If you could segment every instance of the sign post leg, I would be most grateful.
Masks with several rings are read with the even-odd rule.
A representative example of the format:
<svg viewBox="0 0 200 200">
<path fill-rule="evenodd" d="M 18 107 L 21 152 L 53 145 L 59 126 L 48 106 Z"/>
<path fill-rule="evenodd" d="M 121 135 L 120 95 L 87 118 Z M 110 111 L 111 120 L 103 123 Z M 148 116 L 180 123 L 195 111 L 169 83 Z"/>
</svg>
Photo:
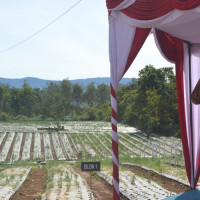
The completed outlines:
<svg viewBox="0 0 200 200">
<path fill-rule="evenodd" d="M 90 188 L 92 191 L 92 176 L 90 172 Z"/>
</svg>

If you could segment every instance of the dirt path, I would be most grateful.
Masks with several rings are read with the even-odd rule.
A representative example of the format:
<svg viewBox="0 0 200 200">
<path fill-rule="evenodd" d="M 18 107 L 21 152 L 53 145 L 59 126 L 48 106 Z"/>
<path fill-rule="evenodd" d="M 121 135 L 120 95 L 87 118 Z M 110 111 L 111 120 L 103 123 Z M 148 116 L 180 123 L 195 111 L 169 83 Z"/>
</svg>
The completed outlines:
<svg viewBox="0 0 200 200">
<path fill-rule="evenodd" d="M 35 140 L 34 133 L 32 133 L 31 145 L 30 150 L 30 159 L 33 159 L 34 153 L 34 143 L 35 142 L 34 138 Z"/>
<path fill-rule="evenodd" d="M 0 154 L 5 144 L 8 137 L 9 132 L 6 132 L 6 133 L 2 142 L 0 146 Z"/>
<path fill-rule="evenodd" d="M 41 198 L 41 196 L 45 191 L 46 186 L 45 181 L 45 173 L 44 166 L 43 168 L 35 169 L 31 170 L 31 171 L 27 178 L 20 188 L 19 189 L 10 199 L 11 200 L 40 200 Z"/>
<path fill-rule="evenodd" d="M 66 160 L 69 160 L 69 158 L 64 147 L 63 140 L 62 142 L 60 131 L 58 134 L 57 132 L 59 142 L 62 150 L 63 154 L 64 155 Z"/>
<path fill-rule="evenodd" d="M 178 193 L 182 193 L 190 189 L 190 187 L 175 180 L 173 180 L 164 176 L 153 171 L 142 168 L 139 166 L 122 165 L 127 168 L 126 169 L 130 170 L 136 174 L 138 176 L 140 176 L 153 181 L 157 183 L 163 187 L 164 188 L 172 192 Z"/>
<path fill-rule="evenodd" d="M 41 148 L 41 160 L 44 161 L 45 159 L 45 155 L 44 144 L 44 140 L 43 135 L 41 132 L 40 134 Z"/>
<path fill-rule="evenodd" d="M 13 149 L 16 139 L 18 133 L 15 132 L 15 134 L 9 149 L 6 159 L 6 161 L 10 161 L 10 160 L 12 153 Z"/>
<path fill-rule="evenodd" d="M 58 160 L 55 149 L 53 143 L 52 134 L 50 133 L 48 133 L 49 137 L 50 144 L 51 148 L 52 156 L 53 156 L 53 160 Z"/>
<path fill-rule="evenodd" d="M 22 158 L 22 155 L 25 142 L 26 134 L 28 134 L 24 132 L 22 138 L 21 146 L 20 147 L 19 160 L 23 159 Z"/>
<path fill-rule="evenodd" d="M 94 176 L 92 176 L 92 186 L 91 188 L 94 195 L 96 199 L 97 200 L 112 200 L 112 187 L 107 183 L 101 180 L 101 179 Z M 88 185 L 90 186 L 90 173 L 86 172 L 81 172 L 81 171 L 77 166 L 75 169 L 77 173 L 78 173 L 86 180 Z"/>
<path fill-rule="evenodd" d="M 95 175 L 92 175 L 91 184 L 91 189 L 94 195 L 95 199 L 96 200 L 113 200 L 112 194 L 113 196 L 113 191 L 112 186 L 107 183 L 107 182 L 103 180 L 99 177 Z M 90 186 L 90 173 L 88 172 L 82 172 L 80 169 L 80 167 L 76 167 L 75 169 L 77 173 L 78 173 L 86 180 L 88 185 Z M 127 200 L 127 199 L 121 196 L 120 200 Z"/>
</svg>

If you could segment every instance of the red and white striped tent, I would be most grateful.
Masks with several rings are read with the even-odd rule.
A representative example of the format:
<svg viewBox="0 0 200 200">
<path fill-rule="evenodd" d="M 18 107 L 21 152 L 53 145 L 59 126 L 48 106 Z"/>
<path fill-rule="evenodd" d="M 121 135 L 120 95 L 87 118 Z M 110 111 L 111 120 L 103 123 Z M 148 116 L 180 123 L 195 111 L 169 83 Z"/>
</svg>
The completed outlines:
<svg viewBox="0 0 200 200">
<path fill-rule="evenodd" d="M 192 103 L 190 96 L 191 92 L 200 78 L 200 0 L 106 0 L 109 16 L 109 47 L 111 70 L 111 94 L 112 116 L 112 147 L 113 169 L 113 199 L 119 199 L 119 170 L 118 147 L 117 120 L 117 109 L 116 92 L 117 86 L 120 80 L 126 72 L 134 60 L 146 39 L 150 33 L 154 34 L 155 41 L 158 48 L 162 55 L 171 63 L 175 63 L 176 69 L 176 78 L 178 102 L 180 124 L 185 163 L 188 179 L 192 188 L 195 188 L 200 174 L 200 113 L 200 106 Z"/>
</svg>

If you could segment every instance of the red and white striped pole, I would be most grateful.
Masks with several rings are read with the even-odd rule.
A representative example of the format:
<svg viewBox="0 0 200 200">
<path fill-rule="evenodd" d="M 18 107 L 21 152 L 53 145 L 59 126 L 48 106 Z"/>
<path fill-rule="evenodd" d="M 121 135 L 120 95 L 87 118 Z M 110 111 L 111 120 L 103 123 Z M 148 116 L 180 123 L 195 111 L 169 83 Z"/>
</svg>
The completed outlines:
<svg viewBox="0 0 200 200">
<path fill-rule="evenodd" d="M 112 84 L 112 82 L 110 86 L 111 90 L 111 98 L 112 116 L 111 120 L 112 126 L 112 151 L 113 169 L 113 200 L 118 200 L 120 199 L 119 190 L 119 164 L 118 147 L 118 141 L 117 124 L 117 104 L 116 93 L 116 89 L 113 88 Z"/>
</svg>

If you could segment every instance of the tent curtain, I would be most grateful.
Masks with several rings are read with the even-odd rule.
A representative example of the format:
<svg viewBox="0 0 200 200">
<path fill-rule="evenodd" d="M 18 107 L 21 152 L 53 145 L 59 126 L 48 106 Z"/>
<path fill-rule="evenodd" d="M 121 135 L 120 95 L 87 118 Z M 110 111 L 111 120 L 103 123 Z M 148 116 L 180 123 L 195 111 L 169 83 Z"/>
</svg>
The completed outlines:
<svg viewBox="0 0 200 200">
<path fill-rule="evenodd" d="M 191 185 L 191 163 L 188 144 L 188 139 L 186 127 L 185 111 L 184 106 L 184 89 L 183 84 L 184 86 L 183 79 L 183 67 L 184 67 L 183 63 L 184 57 L 183 42 L 173 37 L 172 37 L 165 33 L 159 30 L 155 30 L 156 36 L 156 38 L 158 41 L 160 48 L 159 48 L 167 59 L 168 59 L 175 62 L 176 66 L 176 75 L 177 95 L 178 101 L 179 117 L 181 132 L 182 142 L 185 160 L 185 164 L 187 173 L 188 179 Z"/>
<path fill-rule="evenodd" d="M 119 166 L 118 145 L 117 122 L 117 86 L 120 80 L 126 72 L 134 60 L 152 28 L 155 28 L 155 38 L 160 51 L 165 58 L 169 61 L 175 63 L 176 67 L 176 79 L 179 115 L 182 141 L 186 168 L 188 179 L 192 188 L 195 188 L 200 174 L 200 113 L 200 106 L 191 103 L 190 95 L 200 78 L 200 27 L 199 23 L 200 19 L 200 0 L 106 0 L 107 6 L 109 13 L 109 44 L 111 84 L 111 96 L 112 116 L 111 120 L 112 124 L 112 148 L 113 170 L 113 199 L 119 200 Z M 187 45 L 184 41 L 190 41 L 193 45 Z M 191 53 L 191 57 L 187 55 Z"/>
<path fill-rule="evenodd" d="M 156 38 L 158 41 L 160 48 L 159 48 L 165 56 L 168 59 L 175 62 L 176 66 L 176 75 L 177 91 L 179 114 L 180 124 L 182 141 L 185 160 L 185 163 L 188 179 L 192 188 L 195 188 L 199 177 L 200 166 L 199 163 L 200 139 L 200 126 L 199 122 L 200 118 L 200 107 L 193 104 L 190 107 L 191 101 L 191 90 L 193 90 L 200 77 L 200 45 L 195 45 L 191 46 L 191 77 L 190 76 L 189 67 L 189 63 L 188 44 L 186 44 L 182 41 L 167 34 L 159 30 L 156 30 Z M 190 79 L 192 80 L 190 84 Z M 191 85 L 191 88 L 188 87 Z"/>
<path fill-rule="evenodd" d="M 111 98 L 112 116 L 111 120 L 112 126 L 112 148 L 113 170 L 113 199 L 117 200 L 121 198 L 119 198 L 119 165 L 118 144 L 117 121 L 117 96 L 116 92 L 118 83 L 121 79 L 130 66 L 146 39 L 151 29 L 144 29 L 132 27 L 122 23 L 111 16 L 110 15 L 109 26 L 109 35 L 110 43 L 109 45 L 111 69 L 110 73 L 111 79 Z"/>
<path fill-rule="evenodd" d="M 200 118 L 200 106 L 196 105 L 191 102 L 191 93 L 195 87 L 197 83 L 200 78 L 200 45 L 198 44 L 189 44 L 184 43 L 184 94 L 185 94 L 184 98 L 185 102 L 186 118 L 186 123 L 188 139 L 190 156 L 191 158 L 191 152 L 193 152 L 193 159 L 190 160 L 193 164 L 194 182 L 194 187 L 196 187 L 197 182 L 199 178 L 199 173 L 200 167 L 199 163 L 200 141 L 200 122 L 199 124 Z M 188 53 L 188 48 L 190 46 L 191 55 L 189 58 Z M 191 70 L 189 70 L 189 61 L 192 65 L 190 66 Z M 191 84 L 191 88 L 189 87 Z"/>
</svg>

